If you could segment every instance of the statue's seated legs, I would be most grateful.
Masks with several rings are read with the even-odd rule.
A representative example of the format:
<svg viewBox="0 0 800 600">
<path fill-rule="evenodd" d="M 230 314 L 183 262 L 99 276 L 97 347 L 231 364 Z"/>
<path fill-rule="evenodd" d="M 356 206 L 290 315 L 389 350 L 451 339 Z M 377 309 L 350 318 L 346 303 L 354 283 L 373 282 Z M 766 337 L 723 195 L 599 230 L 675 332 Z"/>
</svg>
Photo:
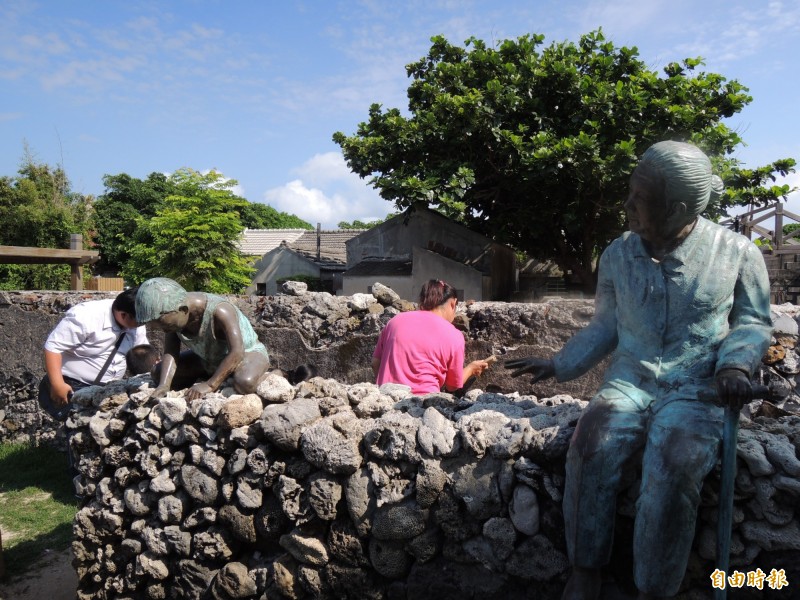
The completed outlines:
<svg viewBox="0 0 800 600">
<path fill-rule="evenodd" d="M 674 595 L 678 591 L 692 544 L 697 508 L 703 481 L 716 462 L 721 431 L 721 410 L 696 400 L 681 400 L 650 404 L 631 398 L 615 387 L 605 387 L 591 401 L 576 427 L 567 456 L 565 496 L 563 505 L 568 552 L 576 574 L 572 586 L 599 576 L 600 569 L 610 560 L 617 499 L 624 471 L 643 448 L 641 486 L 637 506 L 634 537 L 635 582 L 640 591 L 661 596 Z"/>
</svg>

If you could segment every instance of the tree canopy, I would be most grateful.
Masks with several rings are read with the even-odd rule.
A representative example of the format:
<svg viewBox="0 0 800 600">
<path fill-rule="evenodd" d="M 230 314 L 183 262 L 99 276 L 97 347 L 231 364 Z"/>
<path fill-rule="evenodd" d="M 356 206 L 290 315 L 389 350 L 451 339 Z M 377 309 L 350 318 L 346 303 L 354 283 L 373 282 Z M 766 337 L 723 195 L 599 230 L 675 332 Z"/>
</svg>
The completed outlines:
<svg viewBox="0 0 800 600">
<path fill-rule="evenodd" d="M 91 246 L 91 198 L 71 191 L 69 180 L 61 167 L 53 167 L 37 162 L 27 148 L 16 177 L 0 177 L 0 223 L 4 224 L 0 230 L 0 245 L 44 247 L 49 248 L 69 248 L 70 234 L 83 234 L 86 247 Z M 70 267 L 66 265 L 26 265 L 10 264 L 0 266 L 0 289 L 70 289 Z"/>
<path fill-rule="evenodd" d="M 103 180 L 106 190 L 95 203 L 96 239 L 101 258 L 97 268 L 102 271 L 126 271 L 126 264 L 132 252 L 132 244 L 148 244 L 152 242 L 149 229 L 137 231 L 141 224 L 154 217 L 164 207 L 167 197 L 184 195 L 180 188 L 191 169 L 184 169 L 181 176 L 168 176 L 162 173 L 151 173 L 145 180 L 134 178 L 127 174 L 106 175 Z M 294 215 L 278 211 L 270 206 L 258 203 L 252 203 L 232 193 L 230 185 L 225 185 L 226 193 L 235 201 L 229 208 L 235 211 L 243 228 L 259 229 L 282 228 L 293 228 L 312 229 L 311 225 Z M 220 190 L 225 179 L 221 174 L 215 173 L 213 186 Z M 143 265 L 127 268 L 128 272 L 139 270 Z M 195 172 L 198 177 L 203 176 Z"/>
<path fill-rule="evenodd" d="M 112 272 L 121 274 L 134 284 L 152 276 L 168 276 L 180 281 L 188 288 L 224 293 L 237 293 L 250 283 L 251 268 L 238 249 L 238 241 L 244 228 L 314 228 L 298 217 L 259 203 L 251 203 L 230 191 L 237 183 L 214 171 L 205 175 L 185 167 L 170 175 L 154 172 L 145 179 L 138 179 L 124 173 L 104 176 L 105 193 L 97 199 L 72 192 L 64 169 L 36 162 L 27 146 L 16 177 L 0 176 L 0 245 L 69 248 L 70 234 L 82 233 L 85 247 L 99 250 L 100 260 L 94 267 L 94 273 Z M 71 272 L 68 265 L 10 265 L 0 265 L 0 289 L 70 289 Z"/>
<path fill-rule="evenodd" d="M 200 290 L 218 293 L 238 293 L 250 283 L 253 269 L 236 244 L 243 229 L 238 213 L 248 201 L 234 195 L 230 190 L 237 183 L 212 170 L 208 175 L 184 167 L 168 177 L 167 183 L 173 186 L 174 192 L 157 205 L 153 217 L 141 216 L 137 218 L 133 238 L 126 247 L 130 257 L 123 265 L 123 276 L 134 284 L 149 278 L 159 276 L 172 278 L 189 290 Z"/>
<path fill-rule="evenodd" d="M 313 226 L 295 215 L 284 212 L 280 212 L 271 206 L 259 203 L 252 203 L 248 202 L 240 211 L 240 217 L 245 228 L 252 229 L 300 229 L 313 230 Z"/>
<path fill-rule="evenodd" d="M 129 252 L 128 246 L 133 238 L 140 219 L 151 219 L 165 198 L 178 192 L 175 185 L 164 173 L 151 173 L 144 181 L 123 173 L 116 175 L 104 175 L 103 181 L 106 191 L 100 196 L 95 204 L 96 240 L 101 259 L 97 266 L 98 271 L 120 271 L 128 258 Z"/>
<path fill-rule="evenodd" d="M 743 140 L 721 121 L 741 111 L 752 99 L 740 82 L 700 70 L 702 59 L 690 58 L 667 64 L 661 76 L 639 59 L 637 48 L 616 47 L 598 30 L 582 36 L 578 43 L 560 42 L 543 47 L 544 36 L 535 34 L 500 42 L 495 49 L 472 37 L 461 48 L 440 37 L 434 37 L 428 55 L 408 65 L 408 118 L 396 108 L 369 107 L 368 120 L 359 124 L 355 135 L 333 134 L 351 170 L 370 181 L 383 197 L 404 210 L 420 200 L 478 231 L 540 259 L 554 259 L 566 273 L 570 272 L 588 289 L 594 286 L 594 265 L 599 252 L 625 229 L 622 207 L 631 173 L 642 151 L 657 141 L 672 139 L 694 142 L 709 154 L 730 190 L 718 205 L 708 207 L 713 218 L 732 205 L 773 202 L 790 191 L 788 186 L 772 186 L 776 175 L 794 171 L 794 159 L 782 159 L 760 169 L 746 170 L 730 155 Z"/>
</svg>

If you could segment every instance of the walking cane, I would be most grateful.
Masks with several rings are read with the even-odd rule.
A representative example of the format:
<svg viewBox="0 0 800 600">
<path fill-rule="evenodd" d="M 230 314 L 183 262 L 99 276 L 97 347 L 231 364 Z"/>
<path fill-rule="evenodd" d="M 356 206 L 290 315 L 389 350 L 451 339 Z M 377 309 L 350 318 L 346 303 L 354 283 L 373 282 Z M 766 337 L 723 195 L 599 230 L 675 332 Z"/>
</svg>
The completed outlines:
<svg viewBox="0 0 800 600">
<path fill-rule="evenodd" d="M 739 419 L 740 411 L 725 406 L 724 413 L 721 459 L 721 475 L 719 496 L 718 520 L 716 554 L 717 562 L 717 569 L 723 573 L 726 579 L 722 588 L 716 588 L 715 593 L 715 600 L 727 600 L 727 574 L 729 566 L 733 506 L 734 486 L 736 471 L 736 455 Z M 769 391 L 767 387 L 760 385 L 752 385 L 753 399 L 763 399 L 768 395 Z"/>
</svg>

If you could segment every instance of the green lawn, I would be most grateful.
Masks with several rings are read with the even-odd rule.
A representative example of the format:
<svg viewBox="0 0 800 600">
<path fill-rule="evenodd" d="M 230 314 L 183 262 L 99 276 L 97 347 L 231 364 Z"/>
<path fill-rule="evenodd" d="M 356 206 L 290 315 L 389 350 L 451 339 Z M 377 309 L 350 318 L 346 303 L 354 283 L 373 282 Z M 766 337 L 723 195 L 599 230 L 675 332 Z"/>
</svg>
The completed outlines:
<svg viewBox="0 0 800 600">
<path fill-rule="evenodd" d="M 5 559 L 7 576 L 12 578 L 25 572 L 27 568 L 47 550 L 61 551 L 69 547 L 72 536 L 72 522 L 77 510 L 77 502 L 68 472 L 66 455 L 51 448 L 26 445 L 2 443 L 0 447 L 0 525 L 2 529 L 3 555 Z"/>
</svg>

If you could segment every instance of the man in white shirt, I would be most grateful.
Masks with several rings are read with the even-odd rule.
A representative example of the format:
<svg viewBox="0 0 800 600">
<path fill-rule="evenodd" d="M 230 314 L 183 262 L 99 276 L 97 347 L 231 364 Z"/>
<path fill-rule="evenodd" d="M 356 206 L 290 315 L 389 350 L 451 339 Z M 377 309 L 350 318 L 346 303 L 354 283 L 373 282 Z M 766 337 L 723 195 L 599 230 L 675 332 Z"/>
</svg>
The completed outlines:
<svg viewBox="0 0 800 600">
<path fill-rule="evenodd" d="M 124 376 L 126 369 L 126 353 L 134 346 L 148 343 L 145 327 L 138 324 L 135 314 L 136 287 L 122 292 L 114 299 L 106 299 L 81 303 L 70 309 L 50 334 L 44 346 L 44 355 L 46 374 L 39 388 L 39 402 L 42 408 L 58 420 L 65 420 L 69 409 L 69 399 L 73 391 L 99 383 L 104 383 Z"/>
</svg>

